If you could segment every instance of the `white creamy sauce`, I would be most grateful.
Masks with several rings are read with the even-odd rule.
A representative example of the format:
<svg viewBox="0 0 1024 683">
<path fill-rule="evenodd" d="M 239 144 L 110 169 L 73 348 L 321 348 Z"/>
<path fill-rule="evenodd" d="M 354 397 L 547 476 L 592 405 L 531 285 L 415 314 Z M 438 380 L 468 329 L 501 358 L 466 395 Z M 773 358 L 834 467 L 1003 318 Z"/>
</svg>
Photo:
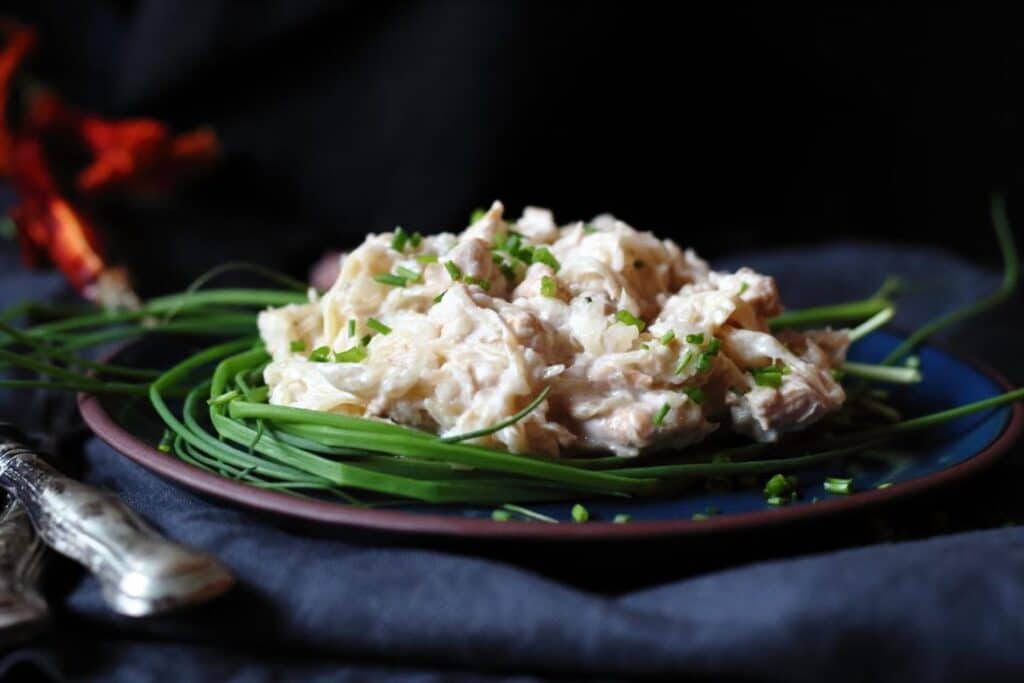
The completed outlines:
<svg viewBox="0 0 1024 683">
<path fill-rule="evenodd" d="M 448 436 L 486 428 L 519 412 L 547 386 L 550 396 L 523 420 L 475 442 L 515 452 L 557 454 L 597 448 L 631 456 L 648 447 L 684 446 L 701 440 L 720 426 L 771 442 L 784 432 L 805 428 L 842 404 L 846 396 L 830 371 L 843 361 L 849 338 L 844 331 L 785 332 L 777 337 L 769 332 L 768 319 L 782 311 L 774 279 L 745 268 L 733 273 L 714 272 L 695 254 L 608 216 L 559 228 L 548 210 L 529 207 L 514 225 L 506 222 L 499 201 L 485 215 L 459 235 L 443 233 L 394 250 L 392 233 L 369 235 L 362 245 L 342 258 L 338 280 L 322 298 L 311 293 L 310 303 L 266 310 L 259 317 L 260 333 L 273 360 L 264 372 L 272 404 L 391 420 Z M 521 264 L 502 248 L 512 230 L 536 253 L 545 247 L 552 257 Z M 309 352 L 324 345 L 337 354 L 356 348 L 354 362 L 313 362 Z M 759 385 L 751 371 L 775 364 L 783 372 L 779 386 Z M 420 273 L 402 287 L 377 281 L 375 275 Z M 372 328 L 371 319 L 391 329 L 386 334 Z"/>
</svg>

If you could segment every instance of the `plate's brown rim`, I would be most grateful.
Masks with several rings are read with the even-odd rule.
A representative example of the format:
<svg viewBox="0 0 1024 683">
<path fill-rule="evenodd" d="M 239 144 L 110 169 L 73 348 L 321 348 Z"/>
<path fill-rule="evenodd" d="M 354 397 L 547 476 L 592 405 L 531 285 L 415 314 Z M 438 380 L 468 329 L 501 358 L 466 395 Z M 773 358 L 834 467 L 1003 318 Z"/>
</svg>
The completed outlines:
<svg viewBox="0 0 1024 683">
<path fill-rule="evenodd" d="M 1024 428 L 1024 403 L 1012 403 L 1009 423 L 995 440 L 973 457 L 945 470 L 883 489 L 860 492 L 847 497 L 824 500 L 814 504 L 725 515 L 702 520 L 640 521 L 624 524 L 597 521 L 584 524 L 542 524 L 512 521 L 507 522 L 390 510 L 358 508 L 328 501 L 302 499 L 236 482 L 192 466 L 145 443 L 117 424 L 95 395 L 78 394 L 78 406 L 84 421 L 99 438 L 124 455 L 147 468 L 204 493 L 251 508 L 323 523 L 404 534 L 540 540 L 620 540 L 699 535 L 752 528 L 827 516 L 856 508 L 889 502 L 920 493 L 970 475 L 994 463 L 1020 436 Z M 1002 375 L 981 362 L 951 355 L 984 374 L 1005 390 L 1014 388 Z"/>
</svg>

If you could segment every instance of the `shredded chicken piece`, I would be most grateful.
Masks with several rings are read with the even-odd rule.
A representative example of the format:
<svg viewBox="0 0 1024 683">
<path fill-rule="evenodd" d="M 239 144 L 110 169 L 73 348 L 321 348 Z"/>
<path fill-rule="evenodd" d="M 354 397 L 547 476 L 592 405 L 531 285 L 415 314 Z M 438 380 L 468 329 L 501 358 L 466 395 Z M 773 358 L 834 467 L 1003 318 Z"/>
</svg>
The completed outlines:
<svg viewBox="0 0 1024 683">
<path fill-rule="evenodd" d="M 556 455 L 598 449 L 629 457 L 649 448 L 679 447 L 698 442 L 722 425 L 762 441 L 775 441 L 784 432 L 803 429 L 840 406 L 846 397 L 830 371 L 843 362 L 849 338 L 845 331 L 824 330 L 770 334 L 768 320 L 783 310 L 774 279 L 745 267 L 731 273 L 713 271 L 696 254 L 609 216 L 559 227 L 549 210 L 528 207 L 515 225 L 505 221 L 503 204 L 498 202 L 460 235 L 441 233 L 395 250 L 392 233 L 369 235 L 361 246 L 340 258 L 338 279 L 322 297 L 311 292 L 310 303 L 265 310 L 259 317 L 260 334 L 273 360 L 264 371 L 271 403 L 390 420 L 447 436 L 488 428 L 520 411 L 547 386 L 551 394 L 528 417 L 474 442 L 511 451 Z M 336 354 L 361 345 L 368 334 L 364 359 L 354 362 L 312 362 L 308 351 L 326 345 Z M 772 364 L 783 373 L 779 387 L 758 385 L 753 373 Z M 380 334 L 367 324 L 372 317 L 391 330 Z M 405 286 L 385 282 L 379 276 L 405 277 Z"/>
</svg>

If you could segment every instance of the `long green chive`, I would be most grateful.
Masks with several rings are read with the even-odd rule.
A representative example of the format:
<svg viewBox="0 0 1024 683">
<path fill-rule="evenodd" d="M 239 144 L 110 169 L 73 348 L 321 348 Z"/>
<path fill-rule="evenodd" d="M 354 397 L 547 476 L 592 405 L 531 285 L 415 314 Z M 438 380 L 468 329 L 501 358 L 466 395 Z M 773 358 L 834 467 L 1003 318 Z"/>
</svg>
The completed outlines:
<svg viewBox="0 0 1024 683">
<path fill-rule="evenodd" d="M 531 259 L 532 263 L 542 263 L 549 266 L 557 273 L 560 268 L 560 264 L 547 247 L 538 247 L 532 254 Z"/>
<path fill-rule="evenodd" d="M 874 331 L 881 328 L 893 318 L 896 310 L 892 307 L 888 307 L 849 331 L 848 335 L 851 342 L 855 342 Z"/>
<path fill-rule="evenodd" d="M 684 394 L 690 398 L 695 404 L 700 405 L 703 403 L 706 397 L 704 390 L 699 387 L 687 387 L 682 390 Z"/>
<path fill-rule="evenodd" d="M 694 353 L 691 351 L 687 351 L 683 356 L 677 365 L 675 369 L 675 374 L 682 374 L 694 357 Z"/>
<path fill-rule="evenodd" d="M 387 285 L 398 287 L 405 287 L 407 283 L 407 279 L 398 275 L 390 274 L 379 274 L 372 277 L 376 282 Z"/>
<path fill-rule="evenodd" d="M 398 226 L 395 231 L 391 244 L 392 249 L 399 252 L 404 251 L 406 245 L 409 240 L 409 236 L 400 225 Z"/>
<path fill-rule="evenodd" d="M 587 508 L 578 503 L 573 505 L 571 511 L 571 515 L 574 521 L 578 523 L 584 523 L 588 521 L 590 517 Z"/>
<path fill-rule="evenodd" d="M 421 254 L 416 257 L 417 261 L 422 264 L 429 264 L 438 262 L 438 256 L 435 254 Z"/>
<path fill-rule="evenodd" d="M 327 362 L 330 358 L 331 350 L 329 346 L 320 346 L 313 350 L 313 352 L 309 355 L 308 359 L 313 362 Z"/>
<path fill-rule="evenodd" d="M 852 479 L 851 479 L 829 477 L 824 480 L 824 489 L 830 493 L 840 495 L 849 495 L 852 491 Z"/>
<path fill-rule="evenodd" d="M 541 295 L 545 297 L 552 298 L 556 297 L 556 286 L 554 280 L 545 274 L 541 279 L 540 290 Z"/>
<path fill-rule="evenodd" d="M 1012 229 L 1006 209 L 1005 199 L 1000 193 L 992 197 L 990 212 L 1004 264 L 1003 280 L 997 290 L 978 301 L 940 316 L 924 325 L 909 336 L 881 361 L 881 365 L 889 365 L 901 359 L 915 349 L 918 345 L 937 332 L 951 325 L 991 309 L 1006 300 L 1016 289 L 1019 278 L 1019 261 Z"/>
<path fill-rule="evenodd" d="M 659 340 L 661 344 L 667 346 L 671 344 L 674 340 L 676 338 L 676 334 L 674 330 L 669 330 L 661 336 Z"/>
<path fill-rule="evenodd" d="M 671 405 L 667 403 L 662 405 L 654 416 L 652 422 L 656 427 L 661 427 L 666 417 L 671 409 Z"/>
<path fill-rule="evenodd" d="M 421 277 L 421 273 L 402 266 L 396 267 L 396 274 L 405 279 L 412 282 L 418 281 Z"/>
<path fill-rule="evenodd" d="M 616 317 L 618 321 L 626 325 L 631 325 L 637 327 L 638 330 L 642 332 L 646 326 L 645 322 L 627 310 L 623 309 L 616 312 Z"/>
<path fill-rule="evenodd" d="M 693 344 L 703 344 L 704 340 L 704 333 L 695 333 L 693 334 L 688 334 L 685 338 L 686 342 Z"/>
<path fill-rule="evenodd" d="M 489 427 L 465 433 L 441 438 L 441 441 L 447 443 L 455 443 L 479 437 L 488 436 L 516 423 L 523 419 L 536 409 L 547 397 L 550 391 L 550 386 L 546 386 L 525 408 L 513 415 Z"/>
<path fill-rule="evenodd" d="M 392 332 L 392 328 L 374 318 L 371 317 L 367 319 L 366 323 L 368 327 L 384 335 L 388 335 Z"/>
<path fill-rule="evenodd" d="M 919 383 L 923 377 L 917 368 L 909 367 L 892 367 L 884 365 L 874 365 L 847 361 L 841 366 L 842 370 L 852 376 L 870 380 L 902 384 Z"/>
<path fill-rule="evenodd" d="M 458 265 L 453 262 L 449 260 L 444 262 L 444 266 L 448 272 L 450 276 L 453 281 L 459 281 L 462 277 L 462 272 Z"/>
<path fill-rule="evenodd" d="M 304 341 L 300 340 L 294 340 L 290 342 L 290 352 L 295 353 L 304 352 L 306 349 L 306 345 Z"/>
</svg>

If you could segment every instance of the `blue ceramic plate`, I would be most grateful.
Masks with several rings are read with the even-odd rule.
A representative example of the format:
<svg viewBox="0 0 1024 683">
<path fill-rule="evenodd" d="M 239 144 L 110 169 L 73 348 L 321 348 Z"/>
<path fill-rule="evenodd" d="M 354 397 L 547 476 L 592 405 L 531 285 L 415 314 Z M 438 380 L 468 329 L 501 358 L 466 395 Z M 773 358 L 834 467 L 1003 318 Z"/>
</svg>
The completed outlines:
<svg viewBox="0 0 1024 683">
<path fill-rule="evenodd" d="M 932 429 L 909 445 L 904 444 L 872 455 L 797 473 L 800 493 L 796 501 L 780 507 L 767 505 L 759 486 L 733 490 L 714 490 L 703 486 L 669 499 L 639 500 L 581 500 L 594 520 L 586 524 L 556 524 L 491 521 L 492 507 L 411 505 L 381 509 L 356 508 L 334 500 L 302 499 L 245 485 L 194 467 L 155 448 L 164 429 L 145 402 L 82 395 L 79 402 L 83 418 L 101 439 L 137 462 L 180 483 L 242 505 L 317 522 L 412 533 L 465 536 L 600 539 L 698 534 L 757 526 L 831 514 L 900 497 L 958 479 L 995 460 L 1012 444 L 1024 424 L 1024 406 L 1018 404 L 961 418 Z M 1010 387 L 997 375 L 928 345 L 919 351 L 924 382 L 894 390 L 892 400 L 906 416 L 920 415 L 995 396 Z M 897 335 L 879 331 L 856 344 L 850 360 L 877 362 L 902 339 Z M 143 341 L 118 353 L 116 363 L 148 365 L 169 353 L 166 338 L 157 342 Z M 823 482 L 828 475 L 853 479 L 854 494 L 835 496 L 824 491 Z M 563 521 L 570 521 L 571 504 L 542 504 L 529 507 Z M 611 524 L 616 514 L 629 514 L 631 524 Z"/>
</svg>

